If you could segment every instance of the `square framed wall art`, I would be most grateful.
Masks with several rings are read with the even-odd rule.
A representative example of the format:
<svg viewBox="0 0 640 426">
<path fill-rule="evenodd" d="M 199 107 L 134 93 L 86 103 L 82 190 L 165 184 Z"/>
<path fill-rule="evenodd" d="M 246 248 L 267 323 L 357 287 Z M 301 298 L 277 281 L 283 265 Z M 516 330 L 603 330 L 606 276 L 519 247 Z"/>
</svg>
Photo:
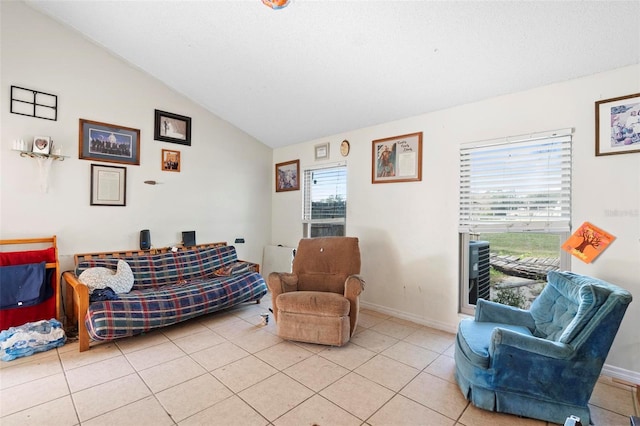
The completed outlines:
<svg viewBox="0 0 640 426">
<path fill-rule="evenodd" d="M 292 191 L 300 189 L 299 172 L 300 174 L 300 164 L 299 160 L 293 160 L 288 162 L 278 163 L 275 166 L 275 184 L 276 192 Z"/>
<path fill-rule="evenodd" d="M 640 152 L 640 93 L 598 101 L 595 103 L 596 127 L 595 131 L 596 149 L 596 156 L 602 156 Z"/>
<path fill-rule="evenodd" d="M 170 150 L 166 149 L 162 149 L 162 155 L 161 170 L 164 171 L 176 172 L 180 172 L 181 166 L 180 151 Z"/>
</svg>

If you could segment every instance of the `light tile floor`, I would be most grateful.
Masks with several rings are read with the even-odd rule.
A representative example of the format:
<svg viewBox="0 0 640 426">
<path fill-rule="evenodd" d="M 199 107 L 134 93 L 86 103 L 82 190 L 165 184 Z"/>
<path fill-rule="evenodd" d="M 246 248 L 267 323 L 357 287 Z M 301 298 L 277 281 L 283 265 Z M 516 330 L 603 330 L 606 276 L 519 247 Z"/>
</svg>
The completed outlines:
<svg viewBox="0 0 640 426">
<path fill-rule="evenodd" d="M 94 344 L 88 352 L 78 353 L 77 341 L 54 350 L 0 364 L 0 421 L 1 425 L 202 425 L 283 426 L 315 425 L 326 426 L 371 425 L 462 425 L 467 426 L 542 425 L 546 422 L 478 410 L 464 399 L 454 380 L 453 335 L 369 310 L 362 310 L 358 330 L 346 346 L 339 348 L 283 341 L 277 337 L 273 317 L 267 326 L 261 326 L 260 314 L 267 312 L 270 302 L 268 295 L 260 305 L 248 304 L 143 335 L 108 343 Z M 629 416 L 635 412 L 633 389 L 602 377 L 590 401 L 595 425 L 629 426 Z"/>
</svg>

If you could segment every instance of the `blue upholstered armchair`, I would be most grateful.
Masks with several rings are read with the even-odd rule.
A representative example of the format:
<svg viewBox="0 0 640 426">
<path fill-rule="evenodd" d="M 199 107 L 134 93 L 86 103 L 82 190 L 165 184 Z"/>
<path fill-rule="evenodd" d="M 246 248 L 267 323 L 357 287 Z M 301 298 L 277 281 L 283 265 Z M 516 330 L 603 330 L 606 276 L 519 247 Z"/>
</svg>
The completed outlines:
<svg viewBox="0 0 640 426">
<path fill-rule="evenodd" d="M 475 319 L 463 319 L 459 326 L 455 347 L 456 379 L 463 394 L 477 407 L 488 410 L 508 413 L 563 424 L 569 415 L 579 416 L 585 425 L 591 420 L 588 402 L 627 307 L 632 299 L 629 291 L 597 279 L 568 272 L 549 272 L 547 285 L 528 311 L 479 299 L 477 305 Z"/>
</svg>

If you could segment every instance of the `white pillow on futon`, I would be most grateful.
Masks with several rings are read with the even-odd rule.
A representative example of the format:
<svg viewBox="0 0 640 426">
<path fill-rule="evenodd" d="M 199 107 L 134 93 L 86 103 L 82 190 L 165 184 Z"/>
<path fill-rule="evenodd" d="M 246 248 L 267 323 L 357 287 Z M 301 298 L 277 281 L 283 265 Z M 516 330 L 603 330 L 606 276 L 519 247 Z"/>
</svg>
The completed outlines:
<svg viewBox="0 0 640 426">
<path fill-rule="evenodd" d="M 133 273 L 128 263 L 122 260 L 118 260 L 116 271 L 103 267 L 99 267 L 89 268 L 82 272 L 78 278 L 80 282 L 88 286 L 90 295 L 96 289 L 103 289 L 109 286 L 116 293 L 128 293 L 132 288 L 134 281 Z"/>
</svg>

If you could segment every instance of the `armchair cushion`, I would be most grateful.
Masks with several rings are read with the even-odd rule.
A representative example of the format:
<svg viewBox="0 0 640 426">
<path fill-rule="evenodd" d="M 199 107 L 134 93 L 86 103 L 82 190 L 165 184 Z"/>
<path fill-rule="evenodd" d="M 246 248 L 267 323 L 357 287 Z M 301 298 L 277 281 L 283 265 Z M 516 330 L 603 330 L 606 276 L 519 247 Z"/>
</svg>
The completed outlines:
<svg viewBox="0 0 640 426">
<path fill-rule="evenodd" d="M 464 353 L 473 364 L 487 368 L 489 365 L 489 349 L 492 339 L 493 330 L 498 327 L 510 330 L 528 336 L 532 336 L 531 332 L 527 327 L 519 325 L 503 324 L 488 322 L 477 322 L 472 319 L 468 318 L 462 320 L 459 326 L 459 341 Z"/>
<path fill-rule="evenodd" d="M 311 314 L 321 316 L 334 316 L 343 317 L 349 315 L 350 307 L 349 300 L 342 296 L 331 292 L 299 291 L 281 294 L 277 299 L 276 304 L 280 312 L 288 312 L 300 314 Z"/>
</svg>

